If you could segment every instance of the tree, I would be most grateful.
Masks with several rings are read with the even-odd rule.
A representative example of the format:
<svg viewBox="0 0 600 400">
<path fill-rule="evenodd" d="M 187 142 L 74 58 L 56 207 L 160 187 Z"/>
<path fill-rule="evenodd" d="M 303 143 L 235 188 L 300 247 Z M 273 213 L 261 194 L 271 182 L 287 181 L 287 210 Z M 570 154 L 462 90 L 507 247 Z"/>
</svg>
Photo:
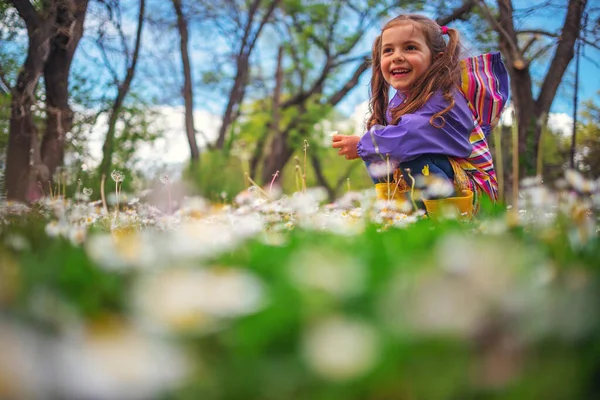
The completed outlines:
<svg viewBox="0 0 600 400">
<path fill-rule="evenodd" d="M 185 107 L 185 127 L 191 154 L 191 161 L 193 165 L 198 162 L 200 157 L 195 135 L 194 120 L 193 113 L 194 107 L 193 84 L 191 73 L 191 63 L 189 55 L 188 34 L 188 23 L 184 13 L 181 0 L 171 0 L 177 16 L 177 26 L 180 38 L 181 55 L 184 79 L 183 90 L 182 89 Z"/>
<path fill-rule="evenodd" d="M 83 24 L 89 0 L 79 0 L 76 7 L 69 10 L 63 4 L 56 20 L 56 33 L 51 44 L 51 51 L 45 64 L 44 71 L 46 117 L 45 132 L 41 145 L 42 163 L 49 169 L 51 176 L 58 166 L 62 165 L 64 161 L 65 139 L 66 135 L 71 129 L 73 125 L 73 112 L 69 105 L 69 77 L 74 54 L 83 33 Z"/>
<path fill-rule="evenodd" d="M 511 81 L 512 98 L 516 112 L 519 134 L 519 145 L 521 177 L 534 173 L 542 128 L 548 117 L 552 103 L 569 64 L 574 56 L 574 47 L 582 29 L 582 20 L 588 0 L 568 0 L 564 21 L 558 31 L 550 31 L 543 29 L 518 29 L 516 21 L 523 15 L 530 15 L 538 10 L 556 7 L 549 2 L 533 5 L 521 10 L 515 10 L 511 0 L 497 0 L 497 11 L 495 15 L 484 0 L 479 0 L 479 6 L 498 36 L 500 49 L 507 62 L 507 66 Z M 532 65 L 553 48 L 554 52 L 550 59 L 547 71 L 542 77 L 538 95 L 533 95 L 536 91 L 533 78 Z M 547 43 L 537 43 L 544 38 L 549 38 Z M 589 44 L 599 48 L 599 44 L 590 42 Z"/>
<path fill-rule="evenodd" d="M 370 52 L 357 52 L 356 49 L 367 31 L 381 18 L 388 15 L 389 11 L 398 6 L 397 2 L 381 2 L 376 6 L 367 2 L 350 3 L 337 0 L 327 5 L 321 4 L 313 4 L 298 8 L 297 3 L 290 3 L 285 11 L 287 18 L 286 28 L 290 38 L 286 47 L 292 65 L 287 84 L 287 99 L 281 103 L 282 112 L 291 112 L 293 115 L 284 126 L 279 129 L 279 134 L 272 137 L 262 154 L 258 152 L 254 155 L 263 159 L 261 182 L 265 182 L 277 171 L 282 171 L 294 153 L 302 145 L 304 138 L 309 140 L 315 124 L 327 115 L 358 83 L 361 76 L 369 67 Z M 452 10 L 447 17 L 441 17 L 437 22 L 444 24 L 466 16 L 474 6 L 474 2 L 461 3 L 458 8 Z M 320 183 L 325 186 L 331 196 L 345 181 L 345 177 L 350 173 L 350 168 L 333 186 L 326 184 L 320 172 L 319 160 L 313 157 L 311 161 Z M 352 31 L 348 34 L 343 34 L 348 24 L 352 25 Z M 342 72 L 346 79 L 339 79 Z M 418 7 L 419 3 L 413 3 L 412 7 Z M 366 47 L 370 49 L 370 42 Z"/>
<path fill-rule="evenodd" d="M 72 59 L 82 34 L 85 15 L 88 4 L 88 0 L 55 0 L 42 2 L 37 8 L 28 0 L 9 0 L 26 25 L 29 43 L 26 57 L 14 85 L 4 84 L 11 87 L 11 112 L 6 167 L 6 193 L 8 199 L 25 200 L 31 183 L 39 180 L 43 182 L 50 181 L 55 168 L 62 163 L 64 140 L 64 133 L 70 129 L 73 116 L 68 104 L 68 77 Z M 47 123 L 44 137 L 40 146 L 38 129 L 34 121 L 32 108 L 35 102 L 35 92 L 39 79 L 43 73 L 46 84 L 46 107 Z"/>
<path fill-rule="evenodd" d="M 215 147 L 221 149 L 225 144 L 227 134 L 232 124 L 239 115 L 239 109 L 244 99 L 250 71 L 250 58 L 262 31 L 282 0 L 268 0 L 265 5 L 262 0 L 253 0 L 246 6 L 235 0 L 229 0 L 224 3 L 231 3 L 224 7 L 220 4 L 208 7 L 216 14 L 208 17 L 218 21 L 223 21 L 223 17 L 232 21 L 231 28 L 228 35 L 233 43 L 239 44 L 235 55 L 235 74 L 233 84 L 230 90 L 226 107 L 222 117 L 222 121 Z M 224 16 L 219 14 L 226 9 L 228 15 Z"/>
<path fill-rule="evenodd" d="M 118 87 L 116 96 L 112 105 L 108 122 L 108 128 L 103 147 L 103 157 L 99 169 L 100 176 L 108 176 L 110 172 L 114 150 L 114 144 L 116 132 L 116 125 L 122 110 L 125 99 L 130 90 L 135 73 L 141 47 L 142 34 L 145 17 L 145 0 L 140 0 L 137 27 L 133 52 L 129 54 L 125 45 L 127 64 L 125 78 L 120 82 L 114 71 L 113 74 Z M 120 35 L 124 36 L 121 31 Z"/>
</svg>

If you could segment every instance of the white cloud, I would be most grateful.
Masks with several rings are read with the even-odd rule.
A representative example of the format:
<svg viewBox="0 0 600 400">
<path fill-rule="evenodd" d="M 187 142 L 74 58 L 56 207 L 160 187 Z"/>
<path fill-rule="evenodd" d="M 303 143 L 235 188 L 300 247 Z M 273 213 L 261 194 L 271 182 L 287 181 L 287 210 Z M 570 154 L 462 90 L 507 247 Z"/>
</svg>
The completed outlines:
<svg viewBox="0 0 600 400">
<path fill-rule="evenodd" d="M 565 113 L 550 113 L 548 118 L 547 125 L 552 131 L 558 132 L 565 136 L 571 136 L 572 132 L 572 127 L 573 121 L 572 117 Z M 502 115 L 500 122 L 503 126 L 508 126 L 512 125 L 512 119 L 513 105 L 509 104 L 506 108 Z"/>
<path fill-rule="evenodd" d="M 160 116 L 157 122 L 161 125 L 164 135 L 152 143 L 141 143 L 136 153 L 136 158 L 141 160 L 139 168 L 158 170 L 161 166 L 180 165 L 187 162 L 190 158 L 190 150 L 184 124 L 184 108 L 163 106 L 155 110 Z M 195 110 L 194 115 L 194 122 L 197 133 L 196 138 L 200 150 L 206 146 L 206 141 L 215 142 L 220 126 L 220 117 L 203 110 Z M 92 168 L 100 164 L 102 156 L 102 150 L 107 128 L 107 115 L 102 115 L 91 130 L 88 140 L 88 146 L 91 157 L 87 163 Z"/>
<path fill-rule="evenodd" d="M 560 132 L 565 136 L 571 136 L 573 128 L 573 118 L 565 113 L 550 113 L 548 121 L 548 125 L 552 130 Z"/>
<path fill-rule="evenodd" d="M 158 163 L 169 164 L 177 164 L 187 162 L 190 157 L 190 149 L 185 129 L 184 118 L 184 111 L 183 107 L 160 107 L 159 112 L 162 117 L 163 127 L 165 132 L 164 136 L 153 143 L 145 143 L 140 146 L 137 155 L 142 159 L 152 164 Z M 221 122 L 220 117 L 214 115 L 204 110 L 196 110 L 194 113 L 194 124 L 197 132 L 196 137 L 197 144 L 200 149 L 206 147 L 206 140 L 213 142 L 216 140 Z"/>
</svg>

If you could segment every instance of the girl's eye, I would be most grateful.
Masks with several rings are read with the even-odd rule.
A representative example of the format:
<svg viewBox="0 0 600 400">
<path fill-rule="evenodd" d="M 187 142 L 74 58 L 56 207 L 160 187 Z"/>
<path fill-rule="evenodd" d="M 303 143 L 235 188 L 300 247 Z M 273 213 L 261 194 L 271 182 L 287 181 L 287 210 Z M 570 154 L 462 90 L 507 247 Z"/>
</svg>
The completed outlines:
<svg viewBox="0 0 600 400">
<path fill-rule="evenodd" d="M 385 53 L 383 54 L 391 52 L 393 50 L 390 48 L 384 48 L 382 51 L 382 53 Z"/>
<path fill-rule="evenodd" d="M 407 50 L 416 50 L 417 48 L 417 47 L 413 45 L 409 45 L 408 47 L 407 45 Z"/>
</svg>

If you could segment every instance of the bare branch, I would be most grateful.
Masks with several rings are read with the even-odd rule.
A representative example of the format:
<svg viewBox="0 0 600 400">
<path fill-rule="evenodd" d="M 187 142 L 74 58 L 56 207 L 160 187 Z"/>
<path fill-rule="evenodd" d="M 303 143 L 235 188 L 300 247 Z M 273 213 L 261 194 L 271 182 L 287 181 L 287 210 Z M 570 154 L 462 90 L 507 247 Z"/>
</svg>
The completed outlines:
<svg viewBox="0 0 600 400">
<path fill-rule="evenodd" d="M 363 61 L 370 58 L 370 54 L 363 54 L 363 55 L 352 57 L 347 58 L 338 60 L 332 64 L 333 68 L 337 67 L 351 63 L 362 61 Z"/>
<path fill-rule="evenodd" d="M 321 92 L 323 88 L 324 83 L 330 72 L 333 67 L 331 59 L 327 59 L 319 77 L 317 79 L 313 84 L 311 88 L 306 91 L 302 91 L 293 97 L 282 103 L 281 107 L 284 109 L 301 104 L 307 99 L 313 95 Z"/>
<path fill-rule="evenodd" d="M 521 56 L 522 52 L 519 50 L 518 45 L 516 39 L 516 35 L 511 35 L 496 19 L 493 15 L 491 11 L 488 7 L 484 0 L 479 1 L 480 8 L 484 16 L 492 26 L 503 38 L 511 49 L 513 60 L 512 60 L 514 68 L 521 69 L 525 67 L 525 63 Z M 508 19 L 505 22 L 509 24 L 514 34 L 514 28 L 512 20 L 508 21 Z"/>
<path fill-rule="evenodd" d="M 540 30 L 531 29 L 529 30 L 523 30 L 517 31 L 517 35 L 526 34 L 530 34 L 541 35 L 546 36 L 552 38 L 560 38 L 560 34 L 555 32 L 551 32 Z M 585 44 L 600 50 L 600 43 L 597 41 L 592 41 L 584 37 L 578 38 L 583 41 Z"/>
<path fill-rule="evenodd" d="M 369 58 L 365 57 L 362 63 L 358 65 L 351 78 L 346 82 L 342 88 L 341 88 L 335 93 L 327 100 L 327 104 L 334 106 L 338 104 L 346 95 L 346 94 L 358 84 L 360 77 L 370 66 Z"/>
<path fill-rule="evenodd" d="M 104 62 L 104 65 L 107 69 L 111 75 L 114 84 L 118 84 L 119 80 L 118 74 L 110 62 L 106 48 L 103 41 L 101 37 L 96 40 L 97 45 L 100 50 L 101 55 Z"/>
<path fill-rule="evenodd" d="M 600 69 L 600 63 L 594 58 L 589 57 L 590 56 L 582 56 L 589 62 L 593 64 L 595 66 Z"/>
<path fill-rule="evenodd" d="M 528 29 L 526 30 L 520 30 L 516 31 L 516 35 L 531 34 L 545 36 L 553 38 L 556 38 L 560 36 L 558 33 L 552 32 L 547 31 L 539 29 Z"/>
<path fill-rule="evenodd" d="M 341 14 L 340 10 L 342 6 L 339 0 L 332 9 L 330 15 L 333 15 L 333 20 L 328 24 L 327 43 L 335 43 L 334 38 L 335 40 L 335 28 L 339 21 Z M 330 54 L 331 46 L 327 46 L 326 53 L 328 58 Z M 352 45 L 350 49 L 354 46 Z"/>
<path fill-rule="evenodd" d="M 529 38 L 529 39 L 525 44 L 521 50 L 521 55 L 524 56 L 527 51 L 535 42 L 538 38 L 538 36 L 536 35 L 534 35 Z"/>
<path fill-rule="evenodd" d="M 541 56 L 545 53 L 555 45 L 555 43 L 550 43 L 536 51 L 530 58 L 529 56 L 529 62 L 530 62 L 536 59 Z"/>
<path fill-rule="evenodd" d="M 296 44 L 291 42 L 296 38 L 292 34 L 292 28 L 289 24 L 285 24 L 288 34 L 291 39 L 287 42 L 290 44 L 290 50 L 291 56 L 295 66 L 301 66 L 301 61 Z M 305 84 L 306 76 L 304 69 L 300 68 L 295 68 L 295 70 L 298 74 L 300 82 L 298 86 L 302 90 Z"/>
<path fill-rule="evenodd" d="M 451 14 L 449 15 L 438 18 L 436 21 L 440 26 L 446 25 L 458 19 L 464 19 L 464 16 L 470 12 L 474 8 L 477 3 L 477 0 L 466 0 L 462 5 L 453 10 Z"/>
<path fill-rule="evenodd" d="M 121 43 L 124 52 L 125 58 L 125 65 L 129 65 L 131 61 L 131 55 L 125 34 L 122 27 L 121 20 L 121 16 L 120 9 L 117 9 L 117 14 L 118 12 L 117 18 L 115 22 L 116 27 Z"/>
<path fill-rule="evenodd" d="M 256 42 L 262 30 L 271 17 L 275 9 L 279 4 L 281 0 L 271 0 L 269 7 L 263 15 L 263 17 L 260 22 L 258 27 L 254 33 L 251 41 L 249 44 L 249 48 L 254 48 Z"/>
</svg>

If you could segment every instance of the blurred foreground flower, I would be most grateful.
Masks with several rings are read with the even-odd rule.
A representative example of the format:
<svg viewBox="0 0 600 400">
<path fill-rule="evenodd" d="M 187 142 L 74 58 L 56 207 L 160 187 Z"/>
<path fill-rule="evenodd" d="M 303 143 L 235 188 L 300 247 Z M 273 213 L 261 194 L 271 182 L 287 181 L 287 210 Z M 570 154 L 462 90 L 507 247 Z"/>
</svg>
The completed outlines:
<svg viewBox="0 0 600 400">
<path fill-rule="evenodd" d="M 138 316 L 144 325 L 153 330 L 165 331 L 206 333 L 221 327 L 225 319 L 238 317 L 256 312 L 265 305 L 266 299 L 262 282 L 256 277 L 245 270 L 225 267 L 200 268 L 196 267 L 178 267 L 158 271 L 141 279 L 134 291 L 134 303 L 139 313 Z"/>
<path fill-rule="evenodd" d="M 293 257 L 289 267 L 290 278 L 299 288 L 313 290 L 322 291 L 340 300 L 357 295 L 364 290 L 366 279 L 364 266 L 357 260 L 350 256 L 317 248 L 308 248 L 298 253 Z"/>
<path fill-rule="evenodd" d="M 58 337 L 43 336 L 5 321 L 0 322 L 0 348 L 4 349 L 0 360 L 0 397 L 8 399 L 35 399 L 56 398 L 65 399 L 132 400 L 153 398 L 179 384 L 187 375 L 188 363 L 183 355 L 164 341 L 158 341 L 143 334 L 122 321 L 108 320 L 85 326 L 66 326 L 63 334 Z"/>
<path fill-rule="evenodd" d="M 330 381 L 341 381 L 355 379 L 367 373 L 379 360 L 381 348 L 381 344 L 374 328 L 364 322 L 340 316 L 332 316 L 309 327 L 304 336 L 302 344 L 303 357 L 315 373 Z"/>
</svg>

